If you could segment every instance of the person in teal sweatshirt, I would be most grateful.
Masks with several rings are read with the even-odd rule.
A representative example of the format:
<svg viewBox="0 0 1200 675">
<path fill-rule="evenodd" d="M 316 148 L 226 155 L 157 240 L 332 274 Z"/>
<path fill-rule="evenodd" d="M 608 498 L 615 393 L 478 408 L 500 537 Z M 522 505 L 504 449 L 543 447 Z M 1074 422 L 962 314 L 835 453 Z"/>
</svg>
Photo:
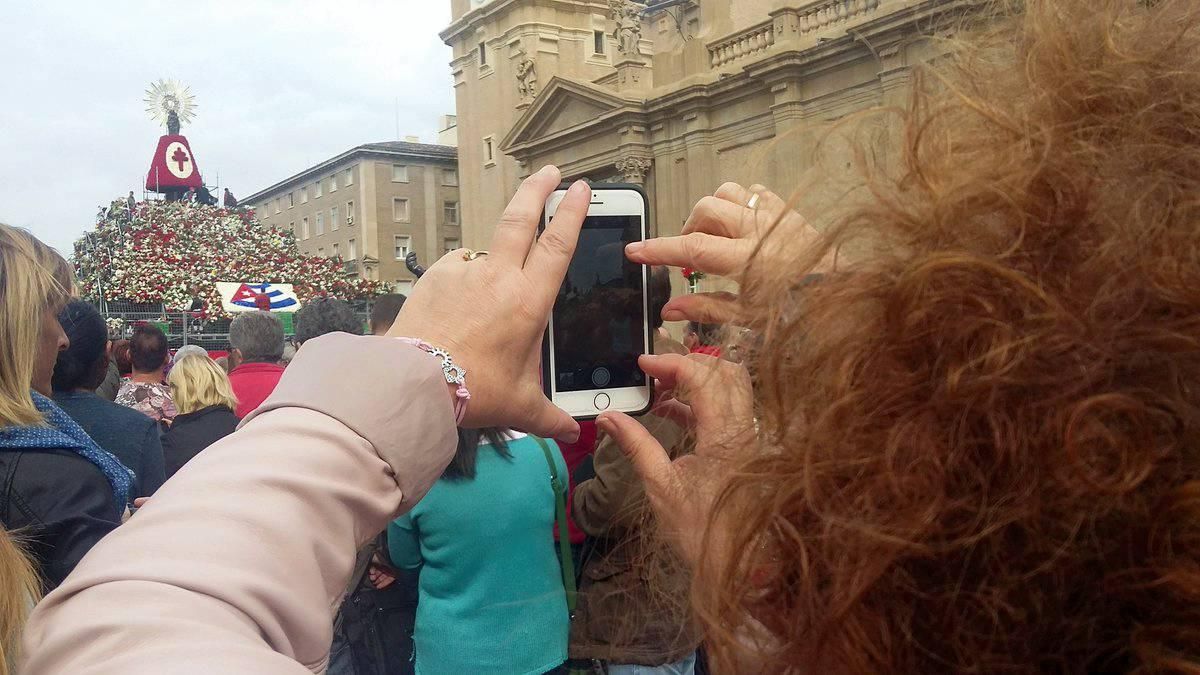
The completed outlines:
<svg viewBox="0 0 1200 675">
<path fill-rule="evenodd" d="M 393 564 L 406 569 L 419 569 L 419 594 L 414 636 L 416 675 L 540 675 L 554 670 L 567 660 L 569 618 L 560 565 L 554 547 L 555 498 L 547 458 L 537 439 L 515 432 L 460 432 L 458 452 L 440 480 L 411 511 L 388 526 L 388 545 Z M 567 468 L 555 443 L 547 443 L 561 479 L 566 485 Z"/>
</svg>

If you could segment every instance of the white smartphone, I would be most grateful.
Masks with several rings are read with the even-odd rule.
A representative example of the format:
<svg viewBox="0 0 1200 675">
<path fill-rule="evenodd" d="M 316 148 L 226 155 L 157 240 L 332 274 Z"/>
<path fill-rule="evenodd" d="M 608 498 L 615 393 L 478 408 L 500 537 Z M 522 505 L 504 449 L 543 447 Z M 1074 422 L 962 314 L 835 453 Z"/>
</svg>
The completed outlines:
<svg viewBox="0 0 1200 675">
<path fill-rule="evenodd" d="M 557 298 L 543 345 L 543 385 L 549 399 L 576 419 L 589 420 L 608 410 L 637 414 L 650 410 L 652 384 L 636 363 L 641 355 L 652 353 L 652 338 L 649 318 L 648 267 L 628 261 L 623 250 L 630 242 L 646 240 L 648 225 L 648 204 L 644 193 L 638 186 L 615 184 L 594 184 L 592 202 L 582 228 L 577 248 Z M 558 189 L 547 201 L 542 227 L 551 221 L 566 192 Z"/>
</svg>

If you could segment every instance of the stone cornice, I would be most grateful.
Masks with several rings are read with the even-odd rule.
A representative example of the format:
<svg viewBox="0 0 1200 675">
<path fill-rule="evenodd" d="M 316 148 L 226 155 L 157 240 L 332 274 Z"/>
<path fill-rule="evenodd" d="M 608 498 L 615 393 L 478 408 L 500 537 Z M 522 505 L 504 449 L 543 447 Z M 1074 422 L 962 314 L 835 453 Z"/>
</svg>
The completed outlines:
<svg viewBox="0 0 1200 675">
<path fill-rule="evenodd" d="M 947 27 L 958 16 L 984 4 L 985 0 L 920 0 L 854 26 L 841 35 L 808 43 L 782 42 L 773 45 L 776 51 L 768 52 L 734 72 L 713 70 L 692 77 L 692 83 L 682 86 L 675 84 L 649 91 L 645 103 L 629 103 L 586 122 L 539 137 L 521 137 L 531 124 L 518 122 L 506 141 L 512 144 L 503 150 L 520 160 L 539 154 L 546 154 L 599 135 L 616 131 L 630 124 L 649 126 L 690 113 L 711 109 L 717 105 L 770 91 L 773 84 L 782 80 L 801 81 L 866 59 L 881 58 L 898 42 L 932 34 Z M 538 111 L 528 110 L 526 120 L 555 112 L 544 107 Z M 596 85 L 564 80 L 562 84 L 599 89 Z"/>
<path fill-rule="evenodd" d="M 472 32 L 482 24 L 493 20 L 496 16 L 512 9 L 514 5 L 522 4 L 550 8 L 569 8 L 574 7 L 592 13 L 598 10 L 607 15 L 608 11 L 607 4 L 601 0 L 493 0 L 493 2 L 468 12 L 440 32 L 439 36 L 445 44 L 451 45 L 464 34 Z"/>
</svg>

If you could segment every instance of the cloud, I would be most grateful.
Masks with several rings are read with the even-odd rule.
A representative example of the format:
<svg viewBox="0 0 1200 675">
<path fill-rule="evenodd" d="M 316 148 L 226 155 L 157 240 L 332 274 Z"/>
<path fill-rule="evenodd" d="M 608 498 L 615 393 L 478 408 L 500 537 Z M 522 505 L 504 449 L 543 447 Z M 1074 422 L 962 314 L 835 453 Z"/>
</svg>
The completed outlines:
<svg viewBox="0 0 1200 675">
<path fill-rule="evenodd" d="M 132 190 L 139 195 L 159 135 L 166 132 L 144 113 L 143 90 L 156 78 L 174 77 L 189 85 L 198 105 L 197 120 L 184 128 L 207 184 L 227 186 L 242 197 L 356 145 L 397 138 L 397 110 L 401 134 L 433 141 L 440 115 L 454 112 L 449 50 L 436 35 L 450 20 L 449 3 L 414 0 L 317 2 L 313 1 L 101 2 L 76 1 L 21 3 L 7 7 L 0 31 L 0 49 L 7 67 L 0 81 L 0 221 L 25 227 L 66 255 L 73 241 L 94 222 L 97 206 Z"/>
</svg>

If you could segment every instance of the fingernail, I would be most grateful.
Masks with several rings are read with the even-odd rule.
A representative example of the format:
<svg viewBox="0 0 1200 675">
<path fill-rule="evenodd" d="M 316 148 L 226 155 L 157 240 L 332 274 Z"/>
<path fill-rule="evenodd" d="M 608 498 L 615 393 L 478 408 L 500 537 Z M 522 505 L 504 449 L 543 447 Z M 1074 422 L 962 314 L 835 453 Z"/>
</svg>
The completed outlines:
<svg viewBox="0 0 1200 675">
<path fill-rule="evenodd" d="M 625 251 L 626 250 L 627 255 L 631 255 L 636 254 L 641 251 L 645 248 L 645 242 L 641 241 L 635 241 L 627 244 Z"/>
<path fill-rule="evenodd" d="M 550 172 L 554 169 L 553 165 L 545 165 L 538 171 L 538 175 L 546 174 Z"/>
<path fill-rule="evenodd" d="M 577 428 L 576 430 L 565 435 L 562 439 L 565 443 L 571 444 L 575 443 L 579 440 L 580 432 Z"/>
<path fill-rule="evenodd" d="M 609 435 L 613 435 L 615 432 L 615 426 L 609 418 L 605 416 L 597 417 L 596 425 L 599 430 Z"/>
<path fill-rule="evenodd" d="M 663 321 L 681 321 L 686 319 L 685 315 L 680 310 L 674 309 L 665 309 L 662 314 Z"/>
<path fill-rule="evenodd" d="M 589 187 L 586 181 L 581 180 L 577 181 L 569 188 L 568 193 L 570 195 L 577 195 L 582 193 Z"/>
</svg>

